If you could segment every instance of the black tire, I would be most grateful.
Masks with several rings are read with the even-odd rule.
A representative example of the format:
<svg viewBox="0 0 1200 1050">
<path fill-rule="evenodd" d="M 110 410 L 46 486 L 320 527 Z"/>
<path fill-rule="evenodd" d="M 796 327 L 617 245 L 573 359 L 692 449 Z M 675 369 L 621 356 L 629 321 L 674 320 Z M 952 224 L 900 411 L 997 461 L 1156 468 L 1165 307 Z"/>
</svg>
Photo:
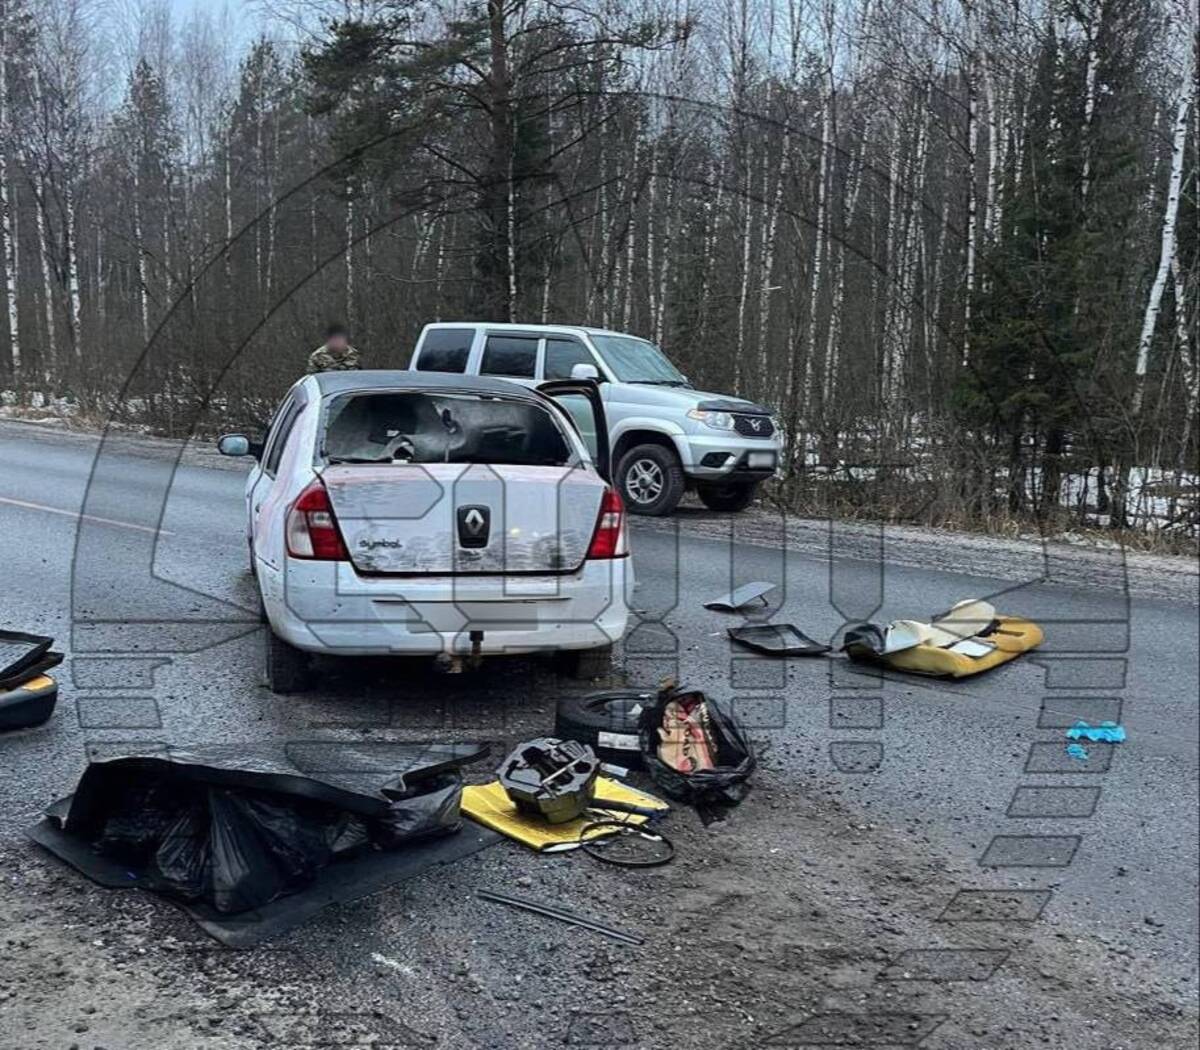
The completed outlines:
<svg viewBox="0 0 1200 1050">
<path fill-rule="evenodd" d="M 313 676 L 310 654 L 296 648 L 277 636 L 268 624 L 265 634 L 265 683 L 270 691 L 277 694 L 287 694 L 303 692 L 312 686 Z"/>
<path fill-rule="evenodd" d="M 673 450 L 660 445 L 644 444 L 633 447 L 622 456 L 615 475 L 617 487 L 627 510 L 631 513 L 652 516 L 666 516 L 674 511 L 685 492 L 686 482 L 679 459 Z"/>
<path fill-rule="evenodd" d="M 591 746 L 601 760 L 629 768 L 642 768 L 638 728 L 640 708 L 652 701 L 651 695 L 632 690 L 615 690 L 578 696 L 565 696 L 558 701 L 555 718 L 555 733 L 558 737 L 577 741 Z"/>
<path fill-rule="evenodd" d="M 721 484 L 698 484 L 697 493 L 702 502 L 710 509 L 718 511 L 737 512 L 746 509 L 753 501 L 757 492 L 758 483 L 754 482 L 730 483 Z"/>
<path fill-rule="evenodd" d="M 582 650 L 567 650 L 558 654 L 559 671 L 568 677 L 576 679 L 590 680 L 605 677 L 611 673 L 613 649 L 611 645 Z"/>
</svg>

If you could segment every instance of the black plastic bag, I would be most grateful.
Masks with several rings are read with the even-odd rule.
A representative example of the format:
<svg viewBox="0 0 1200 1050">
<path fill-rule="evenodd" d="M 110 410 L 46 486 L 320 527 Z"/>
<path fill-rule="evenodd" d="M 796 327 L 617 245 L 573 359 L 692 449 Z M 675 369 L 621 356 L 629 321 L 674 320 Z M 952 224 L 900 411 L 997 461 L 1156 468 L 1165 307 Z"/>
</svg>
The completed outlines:
<svg viewBox="0 0 1200 1050">
<path fill-rule="evenodd" d="M 211 865 L 211 855 L 208 813 L 204 807 L 199 804 L 181 808 L 173 821 L 164 829 L 146 871 L 146 882 L 149 888 L 189 901 L 201 900 L 207 893 Z"/>
<path fill-rule="evenodd" d="M 381 848 L 390 849 L 403 842 L 456 832 L 461 826 L 462 777 L 456 770 L 420 782 L 413 786 L 398 790 L 384 788 L 384 794 L 395 795 L 387 815 L 373 821 L 370 829 L 373 842 Z"/>
<path fill-rule="evenodd" d="M 329 865 L 367 849 L 391 850 L 432 835 L 453 833 L 461 827 L 462 779 L 456 766 L 487 752 L 475 745 L 395 745 L 386 750 L 334 744 L 321 748 L 252 752 L 215 747 L 192 751 L 152 748 L 147 753 L 92 760 L 74 795 L 55 804 L 47 815 L 66 834 L 89 845 L 95 853 L 120 862 L 135 884 L 230 915 L 249 911 L 312 884 Z"/>
<path fill-rule="evenodd" d="M 706 696 L 700 690 L 687 687 L 670 687 L 658 692 L 653 702 L 643 708 L 639 727 L 644 766 L 657 785 L 668 795 L 687 804 L 702 808 L 735 806 L 745 798 L 750 788 L 749 780 L 757 765 L 752 746 L 735 716 L 728 708 Z M 662 726 L 664 710 L 669 702 L 693 695 L 702 696 L 707 708 L 709 730 L 715 750 L 713 768 L 686 773 L 674 769 L 659 758 L 659 730 Z"/>
</svg>

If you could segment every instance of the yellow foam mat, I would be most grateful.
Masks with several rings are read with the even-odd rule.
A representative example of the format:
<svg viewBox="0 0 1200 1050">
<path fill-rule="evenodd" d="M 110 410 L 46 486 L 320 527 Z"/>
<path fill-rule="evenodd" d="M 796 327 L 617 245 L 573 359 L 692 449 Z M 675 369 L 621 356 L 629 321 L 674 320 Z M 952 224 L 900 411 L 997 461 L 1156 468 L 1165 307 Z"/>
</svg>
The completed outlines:
<svg viewBox="0 0 1200 1050">
<path fill-rule="evenodd" d="M 540 818 L 519 813 L 498 780 L 482 785 L 468 785 L 463 790 L 462 809 L 468 816 L 480 823 L 539 851 L 555 845 L 577 842 L 584 827 L 590 821 L 608 816 L 633 823 L 645 823 L 649 818 L 643 815 L 614 811 L 594 812 L 603 809 L 603 800 L 616 801 L 667 812 L 669 805 L 660 799 L 607 777 L 602 776 L 597 779 L 593 814 L 559 824 L 551 824 Z"/>
<path fill-rule="evenodd" d="M 1018 617 L 997 615 L 998 626 L 992 633 L 976 638 L 996 645 L 995 649 L 984 657 L 975 658 L 931 645 L 925 644 L 878 657 L 878 662 L 888 667 L 915 673 L 959 678 L 977 674 L 1009 661 L 1040 644 L 1044 638 L 1043 630 L 1035 623 Z"/>
</svg>

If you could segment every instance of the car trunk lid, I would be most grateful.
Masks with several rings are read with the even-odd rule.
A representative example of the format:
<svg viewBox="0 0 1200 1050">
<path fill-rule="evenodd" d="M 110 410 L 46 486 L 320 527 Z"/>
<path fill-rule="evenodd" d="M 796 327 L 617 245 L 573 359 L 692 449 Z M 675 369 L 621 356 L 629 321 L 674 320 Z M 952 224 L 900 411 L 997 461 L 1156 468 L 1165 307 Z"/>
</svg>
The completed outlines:
<svg viewBox="0 0 1200 1050">
<path fill-rule="evenodd" d="M 606 485 L 594 472 L 583 467 L 437 463 L 431 464 L 336 464 L 321 472 L 350 558 L 357 572 L 369 574 L 441 575 L 458 574 L 565 573 L 576 571 L 584 561 L 595 530 Z"/>
</svg>

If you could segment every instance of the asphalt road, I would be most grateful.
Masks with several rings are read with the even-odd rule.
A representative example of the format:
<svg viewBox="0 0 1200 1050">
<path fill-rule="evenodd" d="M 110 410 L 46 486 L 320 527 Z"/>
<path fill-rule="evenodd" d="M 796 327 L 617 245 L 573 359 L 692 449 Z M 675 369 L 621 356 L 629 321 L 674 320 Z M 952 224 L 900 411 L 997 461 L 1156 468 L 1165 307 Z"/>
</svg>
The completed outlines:
<svg viewBox="0 0 1200 1050">
<path fill-rule="evenodd" d="M 1198 630 L 1194 566 L 1162 560 L 1126 576 L 1119 556 L 995 546 L 945 536 L 932 545 L 863 530 L 810 526 L 799 544 L 768 514 L 734 521 L 690 509 L 669 523 L 635 523 L 633 537 L 640 625 L 625 643 L 624 672 L 641 683 L 673 671 L 735 701 L 762 749 L 774 807 L 819 797 L 839 806 L 851 835 L 884 832 L 947 869 L 968 873 L 972 887 L 1052 890 L 1045 916 L 1130 955 L 1169 1000 L 1195 1007 L 1197 942 Z M 20 835 L 47 803 L 71 790 L 90 748 L 132 739 L 193 743 L 350 736 L 382 739 L 447 736 L 515 740 L 550 729 L 545 670 L 522 660 L 480 677 L 438 678 L 407 661 L 336 670 L 312 696 L 275 698 L 258 685 L 260 638 L 242 538 L 241 473 L 201 451 L 189 452 L 176 470 L 170 447 L 133 439 L 105 460 L 105 472 L 84 504 L 96 439 L 0 422 L 0 532 L 5 626 L 56 635 L 72 652 L 59 712 L 49 728 L 0 737 L 0 850 L 12 857 L 34 849 Z M 848 620 L 926 616 L 964 597 L 990 597 L 1000 609 L 1039 620 L 1048 634 L 1043 652 L 978 678 L 957 683 L 866 675 L 838 658 L 774 663 L 732 652 L 724 630 L 741 619 L 704 610 L 701 602 L 750 580 L 776 581 L 774 620 L 793 622 L 815 638 L 830 639 Z M 1081 711 L 1118 710 L 1129 739 L 1077 765 L 1062 756 L 1063 726 Z M 1064 787 L 1099 789 L 1069 794 L 1073 816 L 1039 816 L 1068 803 L 1066 794 L 1028 789 Z M 833 851 L 828 842 L 814 841 L 776 846 L 814 854 Z M 165 512 L 157 494 L 162 477 L 171 477 Z M 1160 581 L 1143 587 L 1142 570 Z"/>
</svg>

